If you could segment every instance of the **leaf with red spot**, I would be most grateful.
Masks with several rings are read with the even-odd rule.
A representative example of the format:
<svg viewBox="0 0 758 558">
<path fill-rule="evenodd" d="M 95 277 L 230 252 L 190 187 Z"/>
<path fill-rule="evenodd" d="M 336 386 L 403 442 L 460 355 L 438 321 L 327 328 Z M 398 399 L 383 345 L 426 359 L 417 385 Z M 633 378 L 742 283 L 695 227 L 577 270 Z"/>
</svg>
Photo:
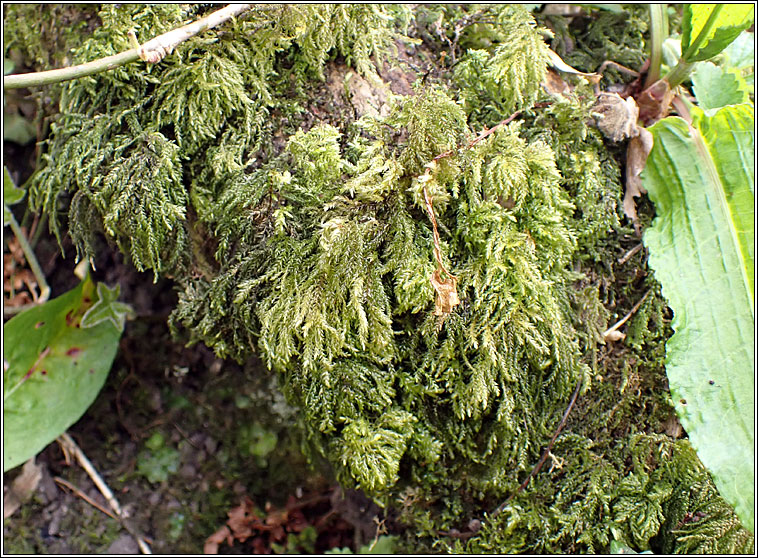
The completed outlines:
<svg viewBox="0 0 758 558">
<path fill-rule="evenodd" d="M 5 324 L 3 330 L 5 345 L 3 432 L 4 449 L 3 456 L 4 471 L 22 463 L 40 451 L 81 417 L 94 400 L 104 383 L 116 353 L 123 326 L 123 321 L 110 319 L 97 320 L 92 324 L 86 319 L 88 311 L 95 307 L 114 304 L 113 296 L 106 296 L 104 301 L 100 301 L 100 293 L 113 291 L 99 289 L 88 276 L 79 286 L 55 299 L 21 313 Z M 126 311 L 125 305 L 116 302 L 118 311 Z"/>
</svg>

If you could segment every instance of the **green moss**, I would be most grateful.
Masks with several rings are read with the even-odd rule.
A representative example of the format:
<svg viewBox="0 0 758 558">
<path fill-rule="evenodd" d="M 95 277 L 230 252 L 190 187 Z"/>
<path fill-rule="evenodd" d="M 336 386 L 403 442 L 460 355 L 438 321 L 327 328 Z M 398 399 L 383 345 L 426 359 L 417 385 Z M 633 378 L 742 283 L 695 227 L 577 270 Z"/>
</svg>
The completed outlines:
<svg viewBox="0 0 758 558">
<path fill-rule="evenodd" d="M 307 80 L 321 76 L 326 60 L 339 54 L 374 80 L 370 55 L 386 56 L 404 12 L 373 6 L 259 6 L 221 32 L 197 36 L 149 72 L 137 65 L 68 85 L 43 166 L 33 181 L 32 202 L 50 214 L 53 230 L 59 233 L 58 207 L 69 207 L 69 228 L 82 256 L 90 256 L 98 227 L 142 268 L 175 278 L 181 293 L 171 320 L 173 330 L 241 362 L 258 353 L 299 415 L 284 424 L 303 426 L 302 449 L 311 462 L 328 462 L 342 485 L 360 488 L 386 506 L 396 507 L 416 548 L 478 552 L 602 552 L 615 540 L 638 550 L 706 548 L 705 533 L 724 533 L 724 549 L 741 550 L 748 540 L 713 491 L 707 502 L 697 501 L 685 487 L 710 482 L 686 442 L 662 433 L 672 416 L 662 368 L 667 327 L 665 307 L 656 287 L 630 324 L 626 344 L 602 345 L 612 308 L 622 316 L 642 294 L 632 279 L 612 289 L 616 239 L 626 231 L 619 225 L 620 167 L 596 131 L 587 127 L 592 96 L 586 83 L 566 98 L 550 97 L 540 87 L 547 65 L 547 47 L 529 12 L 520 6 L 499 7 L 465 33 L 463 44 L 478 47 L 463 53 L 450 82 L 392 98 L 385 112 L 339 129 L 321 123 L 274 140 L 275 129 L 295 126 L 271 115 L 297 116 Z M 99 44 L 119 45 L 125 23 L 138 18 L 149 35 L 189 15 L 176 5 L 151 14 L 149 6 L 105 7 L 97 41 L 85 43 L 76 55 L 86 57 Z M 282 429 L 255 417 L 260 429 L 225 424 L 231 438 L 216 456 L 225 466 L 236 462 L 232 448 L 241 442 L 258 466 L 282 464 L 270 445 Z M 484 514 L 517 492 L 558 425 L 573 390 L 581 382 L 584 391 L 545 468 L 495 518 Z M 587 45 L 612 40 L 612 30 L 631 20 L 620 48 L 642 36 L 641 18 L 612 15 L 588 18 Z M 441 538 L 438 532 L 464 528 L 472 518 L 483 518 L 483 528 L 465 541 Z M 680 524 L 694 506 L 713 506 L 715 523 Z M 457 300 L 429 280 L 435 271 L 456 289 Z M 499 123 L 517 109 L 522 117 L 505 126 Z"/>
</svg>

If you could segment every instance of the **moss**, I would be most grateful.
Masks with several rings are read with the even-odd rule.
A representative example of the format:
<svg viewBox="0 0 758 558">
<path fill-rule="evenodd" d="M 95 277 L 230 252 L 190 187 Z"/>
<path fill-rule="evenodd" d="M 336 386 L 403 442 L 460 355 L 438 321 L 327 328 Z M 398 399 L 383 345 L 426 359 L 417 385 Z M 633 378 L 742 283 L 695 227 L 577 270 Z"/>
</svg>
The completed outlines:
<svg viewBox="0 0 758 558">
<path fill-rule="evenodd" d="M 175 279 L 181 293 L 171 320 L 173 330 L 241 362 L 259 354 L 298 416 L 252 431 L 226 421 L 230 445 L 217 453 L 219 464 L 236 464 L 234 448 L 241 437 L 254 465 L 281 465 L 261 431 L 280 436 L 282 425 L 303 427 L 301 446 L 309 461 L 329 464 L 342 485 L 361 488 L 383 505 L 397 508 L 416 549 L 480 552 L 601 552 L 615 540 L 639 550 L 706 548 L 705 533 L 726 533 L 724 548 L 741 550 L 748 541 L 713 491 L 707 502 L 696 501 L 686 487 L 710 483 L 686 442 L 663 432 L 674 413 L 667 399 L 663 359 L 668 317 L 656 286 L 629 326 L 627 342 L 610 347 L 601 338 L 609 320 L 630 308 L 644 286 L 631 273 L 613 287 L 615 235 L 621 236 L 619 163 L 587 121 L 592 97 L 586 83 L 564 98 L 549 97 L 540 86 L 547 64 L 547 46 L 530 13 L 521 6 L 494 7 L 473 25 L 456 26 L 457 7 L 441 11 L 468 49 L 450 76 L 409 96 L 393 96 L 383 112 L 338 129 L 325 123 L 294 130 L 308 80 L 322 77 L 325 61 L 339 55 L 374 80 L 370 56 L 387 56 L 406 12 L 373 6 L 260 6 L 219 32 L 197 36 L 149 72 L 136 65 L 67 85 L 43 167 L 33 179 L 32 202 L 48 213 L 59 235 L 58 206 L 69 209 L 69 229 L 83 257 L 93 255 L 92 239 L 101 229 L 137 266 Z M 119 48 L 125 23 L 138 19 L 150 35 L 188 16 L 183 7 L 103 7 L 97 38 L 74 52 L 84 58 L 103 48 Z M 594 15 L 582 40 L 590 57 L 638 55 L 645 22 L 636 8 L 631 15 Z M 494 517 L 484 515 L 518 490 L 556 428 L 576 385 L 584 391 L 545 468 Z M 471 519 L 483 519 L 483 527 L 464 540 L 440 538 L 439 532 L 466 529 Z M 692 506 L 713 506 L 715 522 L 689 527 Z M 626 25 L 616 52 L 605 48 L 619 27 Z M 521 118 L 506 125 L 502 120 L 518 109 Z M 294 129 L 285 139 L 276 128 Z"/>
</svg>

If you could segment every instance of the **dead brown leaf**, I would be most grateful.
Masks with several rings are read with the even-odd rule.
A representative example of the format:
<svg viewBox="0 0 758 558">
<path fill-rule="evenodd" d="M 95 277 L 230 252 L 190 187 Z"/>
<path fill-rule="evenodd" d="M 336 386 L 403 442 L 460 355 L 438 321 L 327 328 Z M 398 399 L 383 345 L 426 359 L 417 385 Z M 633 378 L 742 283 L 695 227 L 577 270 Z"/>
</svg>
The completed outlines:
<svg viewBox="0 0 758 558">
<path fill-rule="evenodd" d="M 204 554 L 218 554 L 219 545 L 225 540 L 230 547 L 234 543 L 230 529 L 226 526 L 224 526 L 207 538 L 203 550 Z"/>
<path fill-rule="evenodd" d="M 562 96 L 566 97 L 570 95 L 572 89 L 560 76 L 555 70 L 548 68 L 545 75 L 542 85 L 547 93 L 554 96 Z"/>
<path fill-rule="evenodd" d="M 8 491 L 4 496 L 4 518 L 10 517 L 22 504 L 28 500 L 37 488 L 42 477 L 42 467 L 35 463 L 35 458 L 33 457 L 25 463 L 20 474 L 12 483 Z"/>
<path fill-rule="evenodd" d="M 637 104 L 639 108 L 639 117 L 645 126 L 649 126 L 668 115 L 672 101 L 674 97 L 674 93 L 670 88 L 669 83 L 662 79 L 657 81 L 638 95 L 637 100 Z"/>
<path fill-rule="evenodd" d="M 431 283 L 437 294 L 435 301 L 435 305 L 434 316 L 445 316 L 451 313 L 460 302 L 457 292 L 457 280 L 454 276 L 447 274 L 444 280 L 441 276 L 441 271 L 438 267 L 432 274 L 430 278 Z"/>
<path fill-rule="evenodd" d="M 638 135 L 638 127 L 639 108 L 632 97 L 624 99 L 616 93 L 603 92 L 598 95 L 596 103 L 593 105 L 591 114 L 595 117 L 597 127 L 606 137 L 615 142 L 634 137 Z"/>
<path fill-rule="evenodd" d="M 639 235 L 639 225 L 636 210 L 636 204 L 634 199 L 647 192 L 642 185 L 641 174 L 645 167 L 647 159 L 653 146 L 653 134 L 645 128 L 639 127 L 637 136 L 630 140 L 627 150 L 626 183 L 623 205 L 624 213 L 634 224 Z"/>
</svg>

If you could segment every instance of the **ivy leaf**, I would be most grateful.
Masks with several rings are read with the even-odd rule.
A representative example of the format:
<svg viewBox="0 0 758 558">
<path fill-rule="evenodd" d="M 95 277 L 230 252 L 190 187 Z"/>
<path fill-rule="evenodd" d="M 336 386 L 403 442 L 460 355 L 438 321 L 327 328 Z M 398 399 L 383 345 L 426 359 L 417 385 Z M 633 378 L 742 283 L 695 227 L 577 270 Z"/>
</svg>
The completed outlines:
<svg viewBox="0 0 758 558">
<path fill-rule="evenodd" d="M 103 283 L 99 283 L 97 286 L 98 301 L 84 313 L 81 321 L 82 327 L 93 327 L 108 320 L 119 330 L 119 332 L 123 331 L 127 315 L 131 317 L 134 313 L 129 305 L 117 301 L 120 293 L 120 285 L 116 285 L 112 289 Z"/>
<path fill-rule="evenodd" d="M 754 22 L 754 8 L 752 4 L 689 4 L 685 6 L 683 21 L 682 49 L 686 63 L 707 60 L 718 54 L 723 50 Z"/>
<path fill-rule="evenodd" d="M 16 186 L 7 168 L 4 165 L 3 178 L 3 196 L 4 200 L 3 209 L 3 221 L 4 227 L 10 221 L 11 215 L 9 207 L 22 200 L 26 192 L 22 189 Z"/>
<path fill-rule="evenodd" d="M 643 239 L 650 252 L 649 261 L 674 313 L 672 324 L 675 333 L 667 344 L 666 367 L 675 408 L 701 460 L 709 469 L 722 496 L 734 506 L 738 516 L 746 528 L 753 529 L 754 503 L 755 378 L 754 373 L 754 121 L 752 104 L 723 107 L 712 118 L 695 106 L 692 126 L 679 117 L 667 117 L 651 127 L 655 142 L 643 176 L 643 183 L 656 207 L 656 218 Z"/>
</svg>

